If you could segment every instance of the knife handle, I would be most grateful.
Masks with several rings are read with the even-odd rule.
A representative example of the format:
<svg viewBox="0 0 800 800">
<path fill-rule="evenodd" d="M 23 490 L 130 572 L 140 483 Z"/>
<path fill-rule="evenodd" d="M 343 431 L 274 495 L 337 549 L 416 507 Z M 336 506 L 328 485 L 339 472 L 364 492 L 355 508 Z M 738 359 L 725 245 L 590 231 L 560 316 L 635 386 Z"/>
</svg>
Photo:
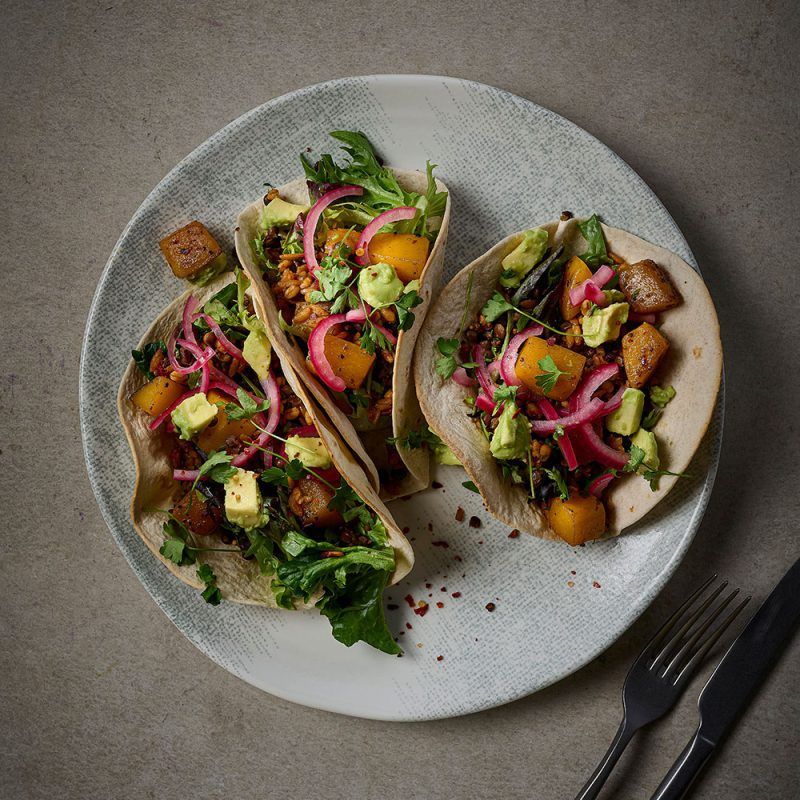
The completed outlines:
<svg viewBox="0 0 800 800">
<path fill-rule="evenodd" d="M 680 800 L 685 797 L 695 779 L 710 757 L 714 749 L 714 744 L 703 737 L 697 732 L 673 765 L 656 791 L 652 796 L 651 800 Z"/>
</svg>

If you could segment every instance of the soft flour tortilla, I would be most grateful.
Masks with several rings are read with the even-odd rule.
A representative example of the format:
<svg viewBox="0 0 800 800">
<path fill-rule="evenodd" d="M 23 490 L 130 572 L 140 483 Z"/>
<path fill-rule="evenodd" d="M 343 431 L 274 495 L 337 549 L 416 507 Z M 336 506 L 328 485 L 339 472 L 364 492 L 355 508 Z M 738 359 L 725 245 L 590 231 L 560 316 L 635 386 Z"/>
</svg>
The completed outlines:
<svg viewBox="0 0 800 800">
<path fill-rule="evenodd" d="M 522 233 L 512 234 L 460 271 L 439 295 L 419 335 L 414 361 L 414 373 L 421 406 L 430 427 L 450 446 L 481 493 L 488 510 L 508 525 L 544 538 L 557 539 L 539 508 L 528 504 L 525 491 L 504 481 L 499 463 L 491 455 L 488 441 L 475 423 L 466 414 L 465 398 L 472 393 L 452 380 L 443 380 L 435 371 L 437 339 L 457 337 L 461 315 L 455 311 L 463 308 L 470 274 L 474 279 L 466 320 L 475 320 L 497 286 L 502 271 L 501 260 L 521 242 Z M 715 308 L 702 278 L 677 255 L 620 229 L 602 226 L 609 251 L 630 263 L 649 258 L 664 268 L 682 295 L 682 304 L 661 314 L 661 330 L 670 342 L 670 350 L 656 373 L 656 383 L 675 386 L 677 394 L 667 406 L 654 429 L 658 442 L 662 469 L 683 473 L 698 447 L 709 424 L 716 402 L 722 372 L 722 350 Z M 616 534 L 640 519 L 666 495 L 678 479 L 673 476 L 661 476 L 658 491 L 651 491 L 647 482 L 637 475 L 626 475 L 614 483 L 605 500 L 609 515 L 609 533 Z M 540 226 L 549 232 L 551 246 L 563 243 L 568 256 L 583 253 L 587 247 L 578 227 L 577 219 Z"/>
<path fill-rule="evenodd" d="M 167 517 L 154 509 L 168 509 L 172 507 L 175 488 L 168 456 L 170 447 L 162 428 L 152 433 L 147 426 L 152 419 L 129 401 L 129 396 L 147 381 L 131 360 L 124 374 L 118 394 L 118 412 L 130 446 L 136 469 L 136 479 L 131 506 L 131 513 L 135 529 L 150 550 L 183 582 L 198 589 L 205 587 L 196 577 L 197 566 L 180 567 L 160 555 L 159 550 L 164 540 L 162 526 Z M 397 582 L 411 570 L 414 558 L 410 545 L 371 485 L 362 469 L 344 445 L 331 424 L 313 403 L 290 365 L 276 351 L 272 357 L 280 359 L 283 375 L 309 411 L 320 435 L 330 452 L 334 465 L 347 482 L 378 515 L 386 527 L 390 544 L 395 549 L 396 567 L 390 582 Z M 255 560 L 246 560 L 235 553 L 206 552 L 202 559 L 212 567 L 224 599 L 240 603 L 276 606 L 270 586 L 273 576 L 261 574 Z M 161 314 L 143 337 L 140 348 L 147 342 L 158 340 L 166 341 L 171 332 L 181 324 L 182 311 L 187 297 L 192 293 L 203 303 L 233 280 L 230 273 L 224 273 L 204 288 L 193 288 L 170 304 Z M 311 608 L 319 597 L 317 593 L 305 604 L 298 604 L 298 608 Z M 265 318 L 256 296 L 256 310 L 260 318 Z"/>
<path fill-rule="evenodd" d="M 405 495 L 427 488 L 430 480 L 429 452 L 424 448 L 410 449 L 398 447 L 398 452 L 408 470 L 408 476 L 390 492 L 385 487 L 381 487 L 375 462 L 379 459 L 382 442 L 376 447 L 370 447 L 369 435 L 362 437 L 355 429 L 349 418 L 334 402 L 329 390 L 306 367 L 305 357 L 300 347 L 280 326 L 280 314 L 268 284 L 262 277 L 252 251 L 252 243 L 259 233 L 259 218 L 264 205 L 263 198 L 249 205 L 238 217 L 235 235 L 235 242 L 238 258 L 263 302 L 271 338 L 286 360 L 290 361 L 335 426 L 362 464 L 374 486 L 386 498 Z M 424 424 L 411 375 L 412 356 L 416 340 L 427 312 L 432 288 L 438 285 L 442 271 L 450 214 L 450 195 L 445 184 L 437 180 L 437 190 L 448 191 L 448 197 L 440 228 L 421 276 L 419 294 L 423 302 L 414 309 L 415 322 L 411 329 L 399 333 L 395 353 L 392 387 L 393 392 L 392 435 L 399 438 Z M 281 197 L 293 203 L 309 204 L 309 194 L 305 179 L 298 179 L 278 188 Z M 426 175 L 420 172 L 395 169 L 394 173 L 403 189 L 424 194 L 427 184 Z"/>
</svg>

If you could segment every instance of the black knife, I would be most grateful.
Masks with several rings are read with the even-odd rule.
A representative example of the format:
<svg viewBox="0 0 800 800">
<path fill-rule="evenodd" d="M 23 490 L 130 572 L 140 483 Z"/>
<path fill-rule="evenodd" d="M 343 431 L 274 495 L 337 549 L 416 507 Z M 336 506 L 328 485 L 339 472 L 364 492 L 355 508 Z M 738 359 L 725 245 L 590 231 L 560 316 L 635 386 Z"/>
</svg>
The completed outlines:
<svg viewBox="0 0 800 800">
<path fill-rule="evenodd" d="M 769 671 L 774 660 L 783 648 L 800 619 L 800 559 L 798 559 L 781 580 L 728 650 L 701 693 L 698 702 L 700 723 L 695 734 L 650 800 L 678 800 L 684 796 L 720 741 L 733 724 Z"/>
</svg>

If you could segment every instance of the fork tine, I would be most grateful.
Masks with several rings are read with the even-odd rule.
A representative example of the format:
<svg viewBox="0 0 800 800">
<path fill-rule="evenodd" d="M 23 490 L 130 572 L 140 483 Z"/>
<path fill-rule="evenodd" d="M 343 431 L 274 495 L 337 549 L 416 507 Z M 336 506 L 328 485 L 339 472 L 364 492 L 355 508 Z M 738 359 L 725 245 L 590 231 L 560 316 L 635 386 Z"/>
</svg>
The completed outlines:
<svg viewBox="0 0 800 800">
<path fill-rule="evenodd" d="M 677 685 L 688 680 L 691 676 L 696 668 L 704 659 L 707 654 L 728 627 L 751 600 L 751 596 L 748 596 L 734 609 L 730 613 L 707 638 L 705 642 L 676 677 L 673 683 Z"/>
<path fill-rule="evenodd" d="M 651 670 L 656 670 L 676 648 L 682 639 L 695 623 L 728 585 L 728 581 L 723 581 L 703 602 L 688 618 L 664 646 L 658 654 L 650 666 Z"/>
<path fill-rule="evenodd" d="M 700 638 L 708 629 L 731 602 L 740 593 L 738 588 L 732 591 L 723 601 L 716 606 L 697 627 L 674 655 L 662 673 L 665 676 L 669 674 L 671 670 L 678 668 L 678 664 L 682 662 L 685 656 L 690 653 Z"/>
<path fill-rule="evenodd" d="M 686 611 L 695 601 L 719 575 L 715 573 L 687 598 L 684 602 L 668 619 L 662 626 L 643 650 L 635 663 L 650 657 L 655 649 L 659 647 L 664 638 Z"/>
</svg>

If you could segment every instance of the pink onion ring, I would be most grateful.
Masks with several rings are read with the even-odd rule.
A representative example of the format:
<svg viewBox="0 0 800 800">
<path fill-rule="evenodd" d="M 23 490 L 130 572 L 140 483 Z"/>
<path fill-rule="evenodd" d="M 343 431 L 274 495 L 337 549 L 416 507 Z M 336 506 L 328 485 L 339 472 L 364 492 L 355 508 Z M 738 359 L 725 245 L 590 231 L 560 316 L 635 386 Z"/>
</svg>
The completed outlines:
<svg viewBox="0 0 800 800">
<path fill-rule="evenodd" d="M 268 417 L 265 424 L 259 423 L 264 429 L 253 443 L 233 459 L 231 464 L 236 467 L 240 467 L 247 463 L 267 442 L 279 424 L 281 409 L 280 391 L 274 377 L 270 371 L 267 379 L 260 382 L 270 404 L 268 412 Z"/>
<path fill-rule="evenodd" d="M 347 321 L 347 314 L 336 314 L 323 319 L 315 326 L 308 339 L 308 351 L 311 362 L 318 376 L 332 390 L 338 392 L 344 391 L 346 387 L 345 381 L 336 375 L 326 357 L 324 348 L 326 335 L 331 328 Z"/>
<path fill-rule="evenodd" d="M 559 425 L 565 429 L 578 427 L 591 422 L 603 415 L 604 411 L 604 403 L 598 398 L 593 398 L 588 404 L 565 416 L 557 419 L 539 420 L 531 420 L 531 430 L 538 434 L 553 434 Z"/>
<path fill-rule="evenodd" d="M 621 469 L 627 464 L 629 459 L 627 455 L 612 448 L 604 442 L 591 423 L 587 423 L 575 429 L 574 434 L 579 442 L 582 449 L 590 459 L 607 466 L 617 469 Z"/>
<path fill-rule="evenodd" d="M 516 364 L 519 350 L 524 342 L 532 336 L 539 336 L 544 330 L 541 325 L 533 325 L 512 337 L 501 359 L 500 368 L 500 376 L 507 385 L 512 386 L 521 384 L 516 374 Z"/>
<path fill-rule="evenodd" d="M 568 434 L 565 430 L 563 435 L 558 438 L 557 442 L 565 459 L 567 466 L 570 471 L 577 468 L 578 462 L 573 445 Z M 542 414 L 549 420 L 556 420 L 560 422 L 560 418 L 554 407 L 549 400 L 543 398 L 538 401 L 539 408 Z"/>
<path fill-rule="evenodd" d="M 381 228 L 398 221 L 411 219 L 416 216 L 417 211 L 416 207 L 405 207 L 401 206 L 384 212 L 375 217 L 362 231 L 355 249 L 355 261 L 364 267 L 370 263 L 368 248 L 370 241 Z"/>
<path fill-rule="evenodd" d="M 157 429 L 170 415 L 173 410 L 185 400 L 198 393 L 198 390 L 190 390 L 183 394 L 167 407 L 164 411 L 148 424 L 148 429 L 152 431 Z"/>
<path fill-rule="evenodd" d="M 457 367 L 451 377 L 456 383 L 464 387 L 469 388 L 474 386 L 474 381 L 469 376 L 464 368 L 465 367 Z"/>
<path fill-rule="evenodd" d="M 203 319 L 212 331 L 219 343 L 228 354 L 241 361 L 245 361 L 242 351 L 225 336 L 217 322 L 208 314 L 202 313 L 198 316 Z"/>
<path fill-rule="evenodd" d="M 193 329 L 193 318 L 199 305 L 199 301 L 192 294 L 187 298 L 182 315 L 182 323 L 183 335 L 185 339 L 195 345 L 197 345 L 197 341 Z"/>
<path fill-rule="evenodd" d="M 590 483 L 588 487 L 589 493 L 598 498 L 600 498 L 607 487 L 613 481 L 615 476 L 611 473 L 602 473 L 594 478 Z"/>
<path fill-rule="evenodd" d="M 580 306 L 584 299 L 589 299 L 593 302 L 597 302 L 587 296 L 587 285 L 592 284 L 594 289 L 602 289 L 614 276 L 614 271 L 609 265 L 603 265 L 588 279 L 569 290 L 569 299 L 572 306 Z"/>
<path fill-rule="evenodd" d="M 313 274 L 319 267 L 315 253 L 315 233 L 322 213 L 330 204 L 343 197 L 357 195 L 362 195 L 364 191 L 362 187 L 345 185 L 332 190 L 322 195 L 318 201 L 314 204 L 306 215 L 303 232 L 303 246 L 304 258 L 309 271 Z"/>
<path fill-rule="evenodd" d="M 594 394 L 600 387 L 604 383 L 617 375 L 619 371 L 619 366 L 615 363 L 611 363 L 596 368 L 590 372 L 583 378 L 574 395 L 575 400 L 578 408 L 588 404 Z"/>
<path fill-rule="evenodd" d="M 496 405 L 487 395 L 480 391 L 476 398 L 476 406 L 481 410 L 490 413 L 490 414 L 494 412 Z"/>
<path fill-rule="evenodd" d="M 180 481 L 193 482 L 197 480 L 200 476 L 199 470 L 173 469 L 173 480 Z"/>
<path fill-rule="evenodd" d="M 489 398 L 493 398 L 494 392 L 494 386 L 485 363 L 485 359 L 482 345 L 476 344 L 473 348 L 473 360 L 476 364 L 476 377 L 482 389 Z"/>
<path fill-rule="evenodd" d="M 641 313 L 629 312 L 628 317 L 628 322 L 637 322 L 639 323 L 646 322 L 652 325 L 656 323 L 656 315 L 653 313 Z"/>
<path fill-rule="evenodd" d="M 174 331 L 169 337 L 166 346 L 168 359 L 173 371 L 181 375 L 188 375 L 198 370 L 205 364 L 213 358 L 215 354 L 212 348 L 207 348 L 204 352 L 197 344 L 192 344 L 186 340 L 177 338 L 177 331 Z M 181 346 L 193 355 L 196 360 L 188 366 L 182 366 L 175 355 L 175 350 L 176 344 Z"/>
</svg>

